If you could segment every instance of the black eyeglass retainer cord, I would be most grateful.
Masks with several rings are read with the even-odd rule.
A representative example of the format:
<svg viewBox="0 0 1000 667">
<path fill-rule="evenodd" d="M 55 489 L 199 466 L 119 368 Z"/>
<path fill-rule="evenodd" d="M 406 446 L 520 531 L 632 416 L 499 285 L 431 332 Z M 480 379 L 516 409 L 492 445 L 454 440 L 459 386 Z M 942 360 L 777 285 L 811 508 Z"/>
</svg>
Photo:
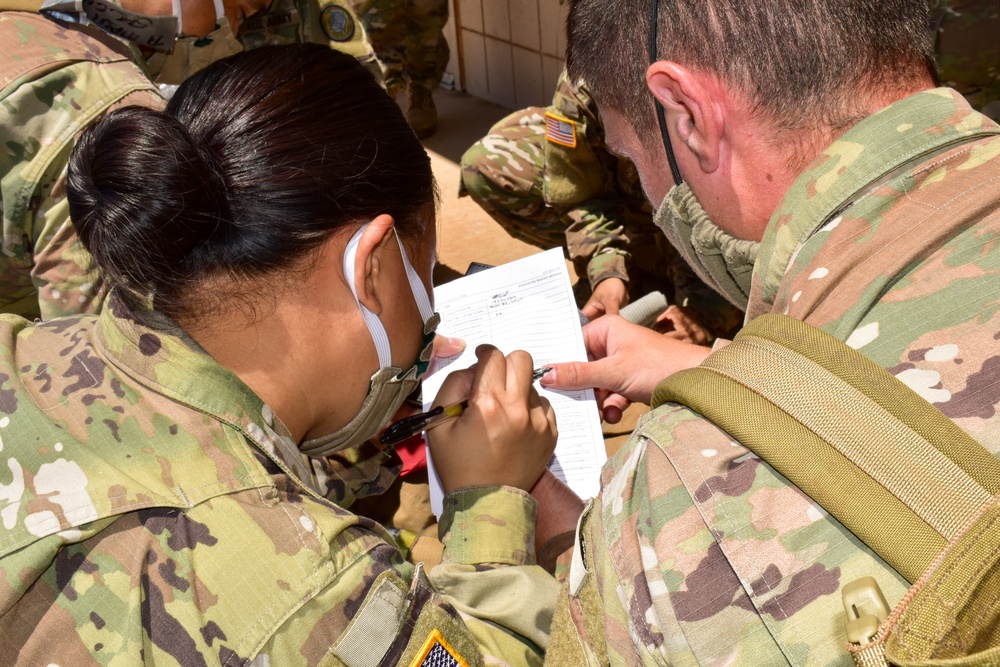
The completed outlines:
<svg viewBox="0 0 1000 667">
<path fill-rule="evenodd" d="M 683 183 L 672 147 L 665 118 L 665 111 L 661 103 L 654 96 L 654 101 L 661 137 L 666 153 L 674 182 L 678 185 Z M 649 52 L 650 64 L 656 63 L 657 57 L 658 6 L 660 0 L 650 0 L 650 23 L 648 48 Z"/>
</svg>

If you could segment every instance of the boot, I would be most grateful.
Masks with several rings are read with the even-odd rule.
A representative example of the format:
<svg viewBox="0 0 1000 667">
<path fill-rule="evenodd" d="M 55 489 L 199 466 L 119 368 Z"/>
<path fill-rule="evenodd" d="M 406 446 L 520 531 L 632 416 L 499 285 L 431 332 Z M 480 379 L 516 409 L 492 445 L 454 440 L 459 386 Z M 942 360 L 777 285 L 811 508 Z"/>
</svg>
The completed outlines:
<svg viewBox="0 0 1000 667">
<path fill-rule="evenodd" d="M 410 84 L 405 117 L 418 138 L 423 139 L 433 135 L 436 130 L 437 114 L 431 91 L 421 86 Z"/>
</svg>

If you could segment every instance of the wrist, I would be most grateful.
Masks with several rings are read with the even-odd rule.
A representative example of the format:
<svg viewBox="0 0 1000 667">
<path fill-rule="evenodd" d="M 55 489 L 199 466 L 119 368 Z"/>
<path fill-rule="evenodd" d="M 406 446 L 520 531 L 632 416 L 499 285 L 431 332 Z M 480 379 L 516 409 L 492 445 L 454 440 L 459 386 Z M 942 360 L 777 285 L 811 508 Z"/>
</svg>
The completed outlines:
<svg viewBox="0 0 1000 667">
<path fill-rule="evenodd" d="M 606 280 L 614 278 L 620 280 L 624 285 L 628 285 L 627 261 L 629 254 L 622 250 L 614 248 L 607 248 L 594 255 L 587 264 L 587 277 L 592 290 L 596 290 L 598 285 Z"/>
<path fill-rule="evenodd" d="M 466 564 L 495 563 L 513 565 L 535 565 L 535 527 L 537 516 L 537 502 L 525 491 L 509 486 L 475 486 L 457 489 L 445 495 L 443 512 L 439 524 L 439 538 L 445 547 L 444 561 Z"/>
</svg>

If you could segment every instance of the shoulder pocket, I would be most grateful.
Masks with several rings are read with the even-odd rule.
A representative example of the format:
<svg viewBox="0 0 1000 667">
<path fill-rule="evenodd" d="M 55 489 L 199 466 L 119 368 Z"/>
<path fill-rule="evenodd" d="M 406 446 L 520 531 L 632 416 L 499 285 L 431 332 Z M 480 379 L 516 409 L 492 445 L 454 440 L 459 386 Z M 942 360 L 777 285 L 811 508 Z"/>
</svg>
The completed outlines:
<svg viewBox="0 0 1000 667">
<path fill-rule="evenodd" d="M 564 116 L 551 107 L 545 113 L 545 135 L 544 150 L 545 166 L 543 184 L 543 195 L 546 204 L 553 206 L 579 204 L 592 198 L 602 191 L 610 181 L 610 176 L 602 163 L 597 159 L 587 135 L 587 119 Z"/>
</svg>

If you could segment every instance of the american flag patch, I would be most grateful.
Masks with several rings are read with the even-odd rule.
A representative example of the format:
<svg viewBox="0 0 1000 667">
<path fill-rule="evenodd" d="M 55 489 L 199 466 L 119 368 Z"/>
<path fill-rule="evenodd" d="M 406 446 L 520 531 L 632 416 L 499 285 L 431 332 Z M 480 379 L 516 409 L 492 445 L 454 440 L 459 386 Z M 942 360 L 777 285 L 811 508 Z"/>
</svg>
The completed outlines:
<svg viewBox="0 0 1000 667">
<path fill-rule="evenodd" d="M 576 128 L 574 121 L 546 112 L 545 116 L 546 120 L 546 138 L 553 143 L 575 148 L 577 144 Z"/>
<path fill-rule="evenodd" d="M 409 667 L 468 667 L 467 662 L 460 657 L 443 636 L 439 630 L 435 629 L 428 637 Z"/>
</svg>

